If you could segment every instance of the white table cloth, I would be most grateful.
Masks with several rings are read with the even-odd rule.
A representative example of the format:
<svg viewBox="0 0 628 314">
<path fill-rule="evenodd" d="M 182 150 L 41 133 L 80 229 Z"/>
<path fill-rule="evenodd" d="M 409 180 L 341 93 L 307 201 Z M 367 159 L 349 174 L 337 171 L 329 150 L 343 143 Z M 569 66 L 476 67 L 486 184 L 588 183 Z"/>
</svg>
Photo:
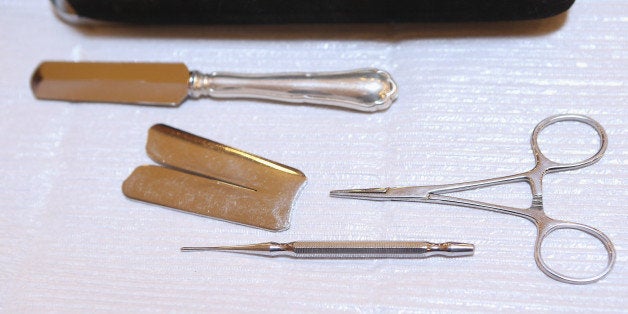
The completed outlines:
<svg viewBox="0 0 628 314">
<path fill-rule="evenodd" d="M 624 0 L 578 0 L 568 14 L 542 21 L 451 24 L 156 27 L 72 27 L 55 18 L 47 1 L 4 1 L 0 1 L 0 106 L 3 118 L 0 128 L 0 310 L 7 313 L 24 312 L 403 312 L 426 311 L 467 312 L 625 312 L 628 308 L 628 170 L 628 3 Z M 544 118 L 559 113 L 587 114 L 601 123 L 609 134 L 610 145 L 603 160 L 589 168 L 546 176 L 544 191 L 545 210 L 552 217 L 589 224 L 605 232 L 614 242 L 619 255 L 614 270 L 601 282 L 583 286 L 563 284 L 546 277 L 536 267 L 533 256 L 535 225 L 518 217 L 470 209 L 417 203 L 385 203 L 328 198 L 331 189 L 446 183 L 478 179 L 524 171 L 534 164 L 528 141 L 533 127 Z M 248 72 L 331 71 L 375 66 L 390 71 L 400 87 L 399 99 L 388 111 L 370 114 L 317 107 L 250 101 L 189 100 L 178 109 L 102 104 L 77 104 L 35 100 L 28 85 L 32 71 L 42 60 L 185 62 L 192 70 Z M 121 192 L 122 181 L 139 165 L 152 163 L 143 151 L 149 126 L 160 122 L 298 168 L 308 176 L 308 185 L 298 199 L 289 231 L 274 233 L 196 216 L 126 199 Z M 408 260 L 314 260 L 274 259 L 218 253 L 180 253 L 180 246 L 231 244 L 296 240 L 414 240 L 475 242 L 477 252 L 472 258 Z M 567 272 L 589 272 L 601 269 L 605 260 L 602 245 L 590 237 L 563 231 L 548 240 L 548 247 L 582 255 L 548 253 L 548 259 Z M 596 137 L 588 127 L 569 123 L 549 129 L 542 142 L 550 156 L 564 160 L 585 157 L 595 151 Z M 468 197 L 526 208 L 531 198 L 526 183 L 462 193 Z"/>
</svg>

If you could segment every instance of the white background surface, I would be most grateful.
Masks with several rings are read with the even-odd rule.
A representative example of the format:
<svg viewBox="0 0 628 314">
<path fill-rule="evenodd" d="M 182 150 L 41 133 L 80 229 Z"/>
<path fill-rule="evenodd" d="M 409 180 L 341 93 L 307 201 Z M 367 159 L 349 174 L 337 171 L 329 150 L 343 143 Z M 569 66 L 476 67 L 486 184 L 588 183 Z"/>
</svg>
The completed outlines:
<svg viewBox="0 0 628 314">
<path fill-rule="evenodd" d="M 1 1 L 0 6 L 0 104 L 3 118 L 0 129 L 0 309 L 5 312 L 179 311 L 218 312 L 234 311 L 305 312 L 491 311 L 624 312 L 628 310 L 628 222 L 627 162 L 628 2 L 621 0 L 578 0 L 569 14 L 543 21 L 509 23 L 352 26 L 289 26 L 136 28 L 110 27 L 76 29 L 55 19 L 47 1 Z M 611 143 L 602 161 L 586 169 L 547 176 L 544 188 L 545 206 L 549 216 L 596 226 L 613 240 L 619 255 L 614 269 L 606 279 L 591 285 L 575 286 L 552 281 L 538 270 L 533 260 L 534 225 L 515 216 L 455 207 L 413 203 L 382 203 L 328 198 L 330 189 L 444 183 L 486 178 L 526 170 L 534 164 L 528 141 L 533 127 L 545 117 L 560 113 L 588 114 L 606 127 Z M 50 59 L 62 60 L 169 61 L 184 62 L 192 69 L 249 72 L 322 71 L 369 67 L 386 68 L 396 79 L 400 88 L 399 100 L 386 112 L 368 114 L 323 108 L 250 101 L 190 100 L 177 109 L 38 101 L 30 94 L 29 79 L 38 62 Z M 151 163 L 144 151 L 147 129 L 155 123 L 164 123 L 299 168 L 310 179 L 293 212 L 291 230 L 272 233 L 131 201 L 122 196 L 120 185 L 136 166 Z M 476 256 L 460 259 L 324 261 L 273 259 L 217 253 L 180 254 L 179 246 L 253 243 L 273 240 L 401 240 L 458 241 L 476 243 Z M 548 258 L 568 272 L 598 270 L 605 261 L 602 245 L 588 237 L 566 232 L 551 238 L 549 245 L 573 254 L 548 254 Z M 575 123 L 550 129 L 542 143 L 553 157 L 570 159 L 593 153 L 596 141 L 592 131 Z M 530 203 L 529 189 L 523 184 L 468 192 L 465 196 L 523 207 Z"/>
</svg>

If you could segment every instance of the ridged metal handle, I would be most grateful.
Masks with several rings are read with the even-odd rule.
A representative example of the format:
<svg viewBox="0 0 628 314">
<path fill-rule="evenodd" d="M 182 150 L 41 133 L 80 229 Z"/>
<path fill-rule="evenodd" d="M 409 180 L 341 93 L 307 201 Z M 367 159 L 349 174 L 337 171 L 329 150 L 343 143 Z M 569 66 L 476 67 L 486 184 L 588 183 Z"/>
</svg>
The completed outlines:
<svg viewBox="0 0 628 314">
<path fill-rule="evenodd" d="M 402 242 L 388 241 L 334 241 L 330 242 L 318 241 L 298 241 L 288 243 L 269 242 L 245 245 L 204 247 L 182 247 L 181 251 L 185 252 L 200 251 L 218 251 L 270 256 L 286 256 L 298 258 L 344 259 L 351 258 L 424 258 L 437 255 L 449 257 L 460 257 L 474 255 L 474 244 L 451 242 L 442 243 L 418 242 L 406 241 Z"/>
<path fill-rule="evenodd" d="M 376 69 L 363 69 L 346 72 L 310 73 L 254 74 L 217 73 L 203 74 L 195 71 L 190 73 L 189 92 L 190 97 L 197 98 L 204 96 L 219 98 L 250 98 L 292 103 L 303 103 L 339 107 L 360 111 L 371 112 L 388 109 L 397 96 L 397 88 L 396 84 L 387 72 Z"/>
<path fill-rule="evenodd" d="M 427 242 L 401 242 L 367 241 L 363 242 L 347 241 L 340 241 L 336 242 L 295 242 L 289 243 L 293 252 L 293 256 L 301 258 L 423 258 L 438 255 L 452 257 L 473 255 L 474 247 L 470 244 L 450 242 L 438 244 Z"/>
</svg>

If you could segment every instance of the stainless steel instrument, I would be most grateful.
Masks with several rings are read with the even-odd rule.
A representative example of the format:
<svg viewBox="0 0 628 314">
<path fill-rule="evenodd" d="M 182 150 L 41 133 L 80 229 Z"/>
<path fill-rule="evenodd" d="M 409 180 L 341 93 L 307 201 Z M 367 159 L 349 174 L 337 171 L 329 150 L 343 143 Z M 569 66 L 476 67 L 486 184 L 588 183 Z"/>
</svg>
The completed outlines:
<svg viewBox="0 0 628 314">
<path fill-rule="evenodd" d="M 403 201 L 432 203 L 454 205 L 499 212 L 514 215 L 528 219 L 536 225 L 538 232 L 535 247 L 535 260 L 540 270 L 548 276 L 559 281 L 574 284 L 585 284 L 595 282 L 605 277 L 611 270 L 616 259 L 616 251 L 610 239 L 600 231 L 592 227 L 577 223 L 552 219 L 545 214 L 543 209 L 542 186 L 542 180 L 545 174 L 549 173 L 573 170 L 592 165 L 601 159 L 608 145 L 608 138 L 602 126 L 594 120 L 588 117 L 580 115 L 556 115 L 548 118 L 540 122 L 532 132 L 531 144 L 536 163 L 535 167 L 529 171 L 514 175 L 484 180 L 450 184 L 446 185 L 398 187 L 341 190 L 331 191 L 330 196 L 334 197 L 384 201 Z M 550 233 L 563 229 L 572 229 L 584 232 L 598 239 L 604 246 L 607 252 L 607 264 L 601 272 L 595 275 L 581 278 L 565 275 L 553 269 L 545 262 L 541 253 L 541 247 L 544 240 Z M 550 160 L 542 153 L 537 141 L 540 132 L 548 126 L 563 121 L 574 121 L 584 123 L 594 128 L 600 139 L 600 146 L 598 151 L 592 156 L 580 162 L 568 163 L 561 163 Z M 529 183 L 533 197 L 531 206 L 525 209 L 499 205 L 444 195 L 448 193 L 512 183 L 525 182 Z"/>
<path fill-rule="evenodd" d="M 434 256 L 455 257 L 472 256 L 475 248 L 472 244 L 452 242 L 442 243 L 393 241 L 389 242 L 379 241 L 346 241 L 326 242 L 298 241 L 300 242 L 281 243 L 271 242 L 247 245 L 233 246 L 201 247 L 184 247 L 180 250 L 184 252 L 199 251 L 221 251 L 268 256 L 285 256 L 299 258 L 326 258 L 330 259 L 361 258 L 425 258 Z"/>
</svg>

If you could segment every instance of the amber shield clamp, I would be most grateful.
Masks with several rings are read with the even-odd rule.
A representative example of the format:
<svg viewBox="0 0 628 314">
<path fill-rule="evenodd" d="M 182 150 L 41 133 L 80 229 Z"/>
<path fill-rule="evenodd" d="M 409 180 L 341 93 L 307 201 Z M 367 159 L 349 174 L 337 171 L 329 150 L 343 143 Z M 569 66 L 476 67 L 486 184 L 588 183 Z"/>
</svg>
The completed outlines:
<svg viewBox="0 0 628 314">
<path fill-rule="evenodd" d="M 340 72 L 253 74 L 244 74 L 215 72 L 206 74 L 195 71 L 190 72 L 184 63 L 118 63 L 96 62 L 62 62 L 51 61 L 41 63 L 34 72 L 31 79 L 31 87 L 34 94 L 38 99 L 57 100 L 76 102 L 96 102 L 133 104 L 177 107 L 188 98 L 199 98 L 203 97 L 222 98 L 254 99 L 286 103 L 307 104 L 336 107 L 365 112 L 381 111 L 389 108 L 397 96 L 397 86 L 389 73 L 378 69 L 362 69 Z"/>
<path fill-rule="evenodd" d="M 305 185 L 307 179 L 301 171 L 243 151 L 161 124 L 150 127 L 146 149 L 149 157 L 162 166 L 151 165 L 139 166 L 124 182 L 122 188 L 124 194 L 129 198 L 180 210 L 182 211 L 273 231 L 281 231 L 289 228 L 291 210 L 300 191 Z"/>
</svg>

